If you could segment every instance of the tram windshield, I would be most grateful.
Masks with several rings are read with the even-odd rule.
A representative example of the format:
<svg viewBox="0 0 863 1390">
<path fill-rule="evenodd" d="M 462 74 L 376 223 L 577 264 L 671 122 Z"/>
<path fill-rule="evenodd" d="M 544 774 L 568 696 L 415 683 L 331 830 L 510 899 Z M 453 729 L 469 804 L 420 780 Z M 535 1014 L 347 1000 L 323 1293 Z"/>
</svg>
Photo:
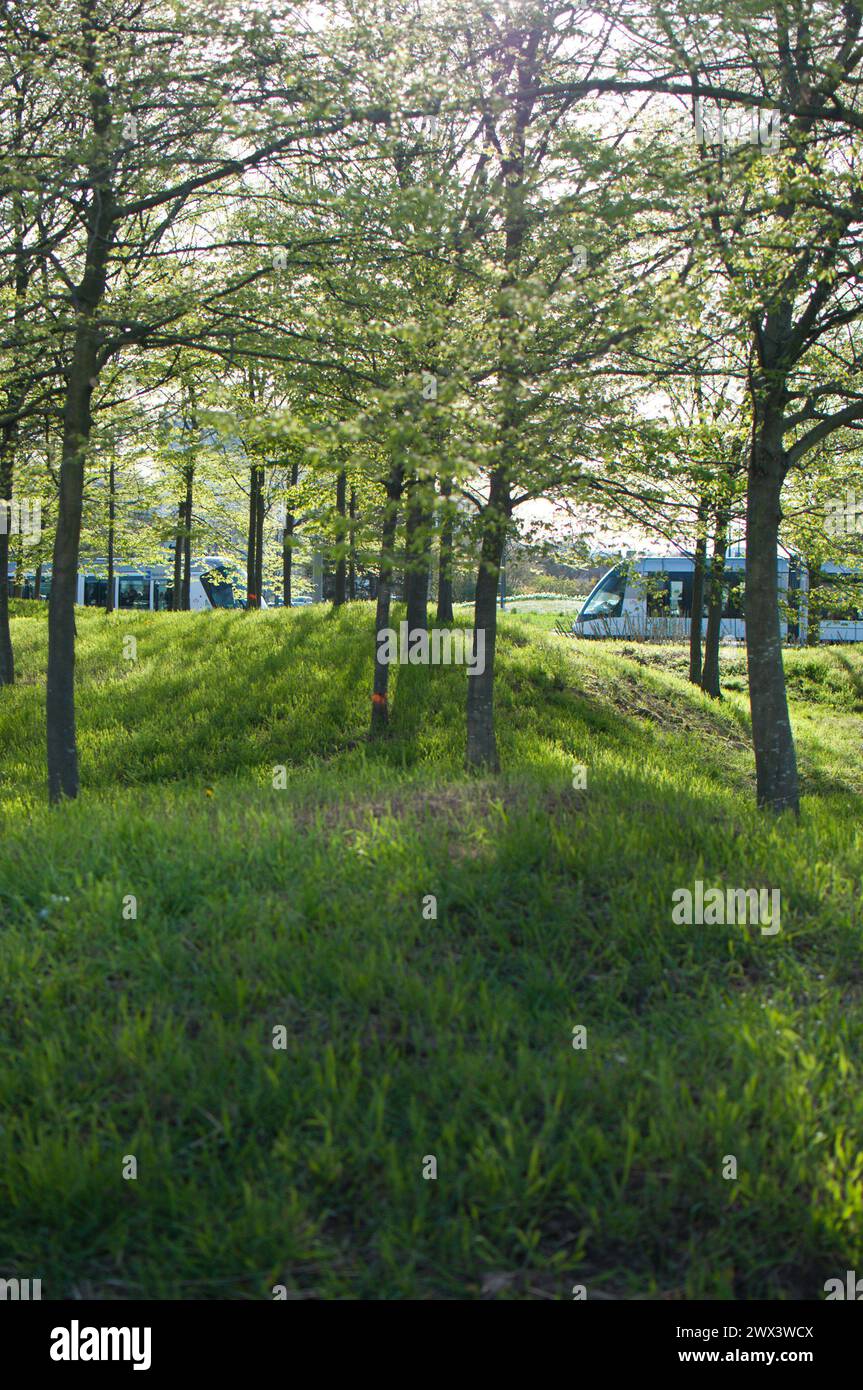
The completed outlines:
<svg viewBox="0 0 863 1390">
<path fill-rule="evenodd" d="M 626 581 L 626 568 L 621 565 L 613 569 L 600 580 L 587 599 L 578 617 L 578 621 L 587 621 L 619 616 L 622 610 Z"/>
<path fill-rule="evenodd" d="M 222 608 L 233 608 L 235 604 L 233 587 L 225 565 L 219 562 L 210 562 L 207 567 L 201 575 L 201 583 L 208 598 L 213 607 Z"/>
</svg>

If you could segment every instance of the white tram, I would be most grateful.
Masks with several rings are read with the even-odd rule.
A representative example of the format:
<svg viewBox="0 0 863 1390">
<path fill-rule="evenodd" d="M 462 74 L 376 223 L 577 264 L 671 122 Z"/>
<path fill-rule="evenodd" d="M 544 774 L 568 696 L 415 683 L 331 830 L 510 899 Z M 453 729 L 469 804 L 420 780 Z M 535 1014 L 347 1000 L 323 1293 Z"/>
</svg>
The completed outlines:
<svg viewBox="0 0 863 1390">
<path fill-rule="evenodd" d="M 573 635 L 584 637 L 618 637 L 634 639 L 683 641 L 689 639 L 693 590 L 694 560 L 690 557 L 653 556 L 616 565 L 600 579 L 585 602 L 572 626 Z M 796 557 L 781 555 L 777 558 L 782 640 L 799 645 L 807 641 L 810 606 L 818 628 L 818 640 L 827 643 L 863 641 L 863 577 L 838 564 L 823 564 L 810 589 L 809 571 Z M 745 641 L 745 555 L 732 553 L 725 561 L 720 641 Z M 706 623 L 709 594 L 709 561 L 705 576 L 704 617 Z"/>
<path fill-rule="evenodd" d="M 246 607 L 246 571 L 225 556 L 207 556 L 192 561 L 190 572 L 190 609 L 195 610 Z M 114 566 L 114 609 L 170 610 L 173 592 L 173 565 L 136 566 L 118 563 Z M 84 606 L 105 607 L 107 598 L 107 562 L 101 561 L 86 570 L 79 571 L 77 578 L 76 603 Z M 21 593 L 24 598 L 34 597 L 35 591 L 35 575 L 29 572 L 23 578 Z M 51 569 L 49 564 L 43 571 L 40 588 L 40 597 L 46 599 L 50 592 Z M 15 582 L 15 567 L 9 566 L 9 586 Z M 262 607 L 268 606 L 262 598 Z"/>
</svg>

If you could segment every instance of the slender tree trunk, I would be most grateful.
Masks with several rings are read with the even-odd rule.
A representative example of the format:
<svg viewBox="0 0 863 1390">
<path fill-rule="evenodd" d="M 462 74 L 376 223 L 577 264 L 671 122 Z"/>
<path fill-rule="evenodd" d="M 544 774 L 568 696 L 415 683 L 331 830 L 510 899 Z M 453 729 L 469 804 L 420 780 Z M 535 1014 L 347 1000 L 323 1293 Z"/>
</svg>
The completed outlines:
<svg viewBox="0 0 863 1390">
<path fill-rule="evenodd" d="M 356 598 L 356 558 L 355 535 L 356 509 L 356 495 L 354 487 L 350 489 L 349 507 L 348 560 L 348 599 L 353 602 Z"/>
<path fill-rule="evenodd" d="M 189 410 L 187 421 L 192 440 L 191 448 L 187 453 L 184 469 L 185 489 L 183 554 L 182 597 L 181 606 L 183 611 L 191 611 L 191 570 L 192 566 L 191 547 L 191 539 L 193 516 L 193 492 L 196 462 L 196 447 L 199 437 L 194 388 L 187 382 L 186 387 Z"/>
<path fill-rule="evenodd" d="M 702 666 L 702 623 L 705 583 L 705 565 L 707 540 L 705 527 L 706 519 L 706 504 L 703 498 L 698 505 L 697 533 L 694 557 L 693 584 L 690 627 L 689 681 L 700 686 Z"/>
<path fill-rule="evenodd" d="M 283 572 L 283 601 L 286 607 L 292 607 L 292 571 L 293 537 L 295 526 L 295 516 L 286 509 L 285 524 L 283 535 L 282 560 Z M 292 467 L 291 474 L 291 489 L 295 488 L 298 482 L 299 474 L 299 466 L 296 462 Z"/>
<path fill-rule="evenodd" d="M 427 485 L 415 478 L 409 483 L 405 528 L 405 598 L 407 610 L 406 615 L 409 634 L 419 629 L 426 630 L 428 622 L 429 543 L 426 492 Z"/>
<path fill-rule="evenodd" d="M 17 599 L 22 598 L 23 588 L 23 541 L 20 536 L 16 547 L 15 560 L 15 574 L 13 583 L 12 596 Z"/>
<path fill-rule="evenodd" d="M 449 479 L 442 479 L 440 486 L 441 495 L 444 499 L 439 545 L 439 563 L 438 592 L 436 616 L 439 623 L 451 623 L 454 619 L 452 598 L 453 590 L 454 519 L 452 513 L 450 500 L 451 494 L 451 483 Z"/>
<path fill-rule="evenodd" d="M 513 433 L 518 429 L 521 359 L 518 343 L 518 312 L 508 292 L 516 290 L 520 277 L 520 255 L 527 227 L 525 203 L 525 170 L 526 136 L 535 99 L 530 92 L 536 80 L 536 62 L 541 30 L 537 23 L 529 30 L 517 64 L 519 89 L 514 103 L 512 136 L 506 161 L 504 267 L 498 329 L 500 396 L 497 459 L 491 472 L 488 502 L 483 510 L 481 555 L 477 578 L 474 620 L 474 645 L 475 673 L 468 672 L 466 762 L 469 769 L 497 771 L 499 766 L 494 721 L 494 685 L 497 617 L 496 600 L 501 565 L 511 511 L 511 469 Z M 479 638 L 485 639 L 481 664 Z"/>
<path fill-rule="evenodd" d="M 11 422 L 4 425 L 0 438 L 0 504 L 2 511 L 0 518 L 0 686 L 14 684 L 14 654 L 12 645 L 9 615 L 9 581 L 8 576 L 10 552 L 10 533 L 12 518 L 11 502 L 13 487 L 13 470 L 12 451 L 14 446 L 15 428 Z"/>
<path fill-rule="evenodd" d="M 191 604 L 191 534 L 193 503 L 193 467 L 186 467 L 186 488 L 184 512 L 185 529 L 183 543 L 182 611 L 189 611 Z"/>
<path fill-rule="evenodd" d="M 257 497 L 256 530 L 255 545 L 255 580 L 256 608 L 261 609 L 263 594 L 263 538 L 265 514 L 265 471 L 263 465 L 259 470 Z"/>
<path fill-rule="evenodd" d="M 178 505 L 178 522 L 174 550 L 173 580 L 171 610 L 177 612 L 181 610 L 182 602 L 182 558 L 184 515 L 185 504 L 182 500 Z"/>
<path fill-rule="evenodd" d="M 107 587 L 105 608 L 106 614 L 111 614 L 114 610 L 114 578 L 115 556 L 115 464 L 113 459 L 109 466 L 108 530 L 107 581 Z"/>
<path fill-rule="evenodd" d="M 346 570 L 345 537 L 346 495 L 347 483 L 345 470 L 341 470 L 337 477 L 336 488 L 337 536 L 337 555 L 335 568 L 334 607 L 342 606 L 346 601 Z"/>
<path fill-rule="evenodd" d="M 714 699 L 721 699 L 720 668 L 720 643 L 722 612 L 724 600 L 724 578 L 727 541 L 728 513 L 723 507 L 717 511 L 709 588 L 709 601 L 704 660 L 701 685 L 703 690 Z"/>
<path fill-rule="evenodd" d="M 748 475 L 745 613 L 749 687 L 756 768 L 758 805 L 777 811 L 789 810 L 799 814 L 799 794 L 795 747 L 789 717 L 782 655 L 778 598 L 777 553 L 781 515 L 780 496 L 785 473 L 782 440 L 782 420 L 778 410 L 757 403 Z"/>
<path fill-rule="evenodd" d="M 374 738 L 384 733 L 389 723 L 388 699 L 389 679 L 389 664 L 380 660 L 380 644 L 377 636 L 389 626 L 392 575 L 394 566 L 394 547 L 403 481 L 403 466 L 394 463 L 386 483 L 387 502 L 382 533 L 379 578 L 376 611 L 375 644 L 375 661 L 370 734 Z"/>
<path fill-rule="evenodd" d="M 96 335 L 89 317 L 79 323 L 67 384 L 64 408 L 58 515 L 52 562 L 52 578 L 48 615 L 49 643 L 46 701 L 49 796 L 53 804 L 64 798 L 76 798 L 79 788 L 74 695 L 75 651 L 75 606 L 82 507 L 85 457 L 91 429 L 91 396 L 98 368 Z"/>
<path fill-rule="evenodd" d="M 283 602 L 286 607 L 292 607 L 292 538 L 294 526 L 294 518 L 292 514 L 288 513 L 285 518 L 285 525 L 283 533 L 282 556 Z"/>
<path fill-rule="evenodd" d="M 468 673 L 467 714 L 467 765 L 470 769 L 496 772 L 499 768 L 494 719 L 494 685 L 498 582 L 509 514 L 509 491 L 503 468 L 497 468 L 492 476 L 489 500 L 484 520 L 481 556 L 477 577 L 474 619 L 474 656 L 477 661 L 476 674 Z"/>
<path fill-rule="evenodd" d="M 48 622 L 48 664 L 46 698 L 48 780 L 50 801 L 77 797 L 79 787 L 74 694 L 75 648 L 75 609 L 85 461 L 91 430 L 91 398 L 100 367 L 95 316 L 106 290 L 106 268 L 113 238 L 115 210 L 107 139 L 112 119 L 109 95 L 97 50 L 93 0 L 81 0 L 82 70 L 89 94 L 91 125 L 96 153 L 88 170 L 88 182 L 92 195 L 89 206 L 86 251 L 82 279 L 76 289 L 76 320 L 71 359 L 66 377 L 57 523 L 54 544 Z"/>
<path fill-rule="evenodd" d="M 257 608 L 256 574 L 257 570 L 257 559 L 256 555 L 257 541 L 257 503 L 258 471 L 255 465 L 251 468 L 250 481 L 247 551 L 247 609 Z"/>
</svg>

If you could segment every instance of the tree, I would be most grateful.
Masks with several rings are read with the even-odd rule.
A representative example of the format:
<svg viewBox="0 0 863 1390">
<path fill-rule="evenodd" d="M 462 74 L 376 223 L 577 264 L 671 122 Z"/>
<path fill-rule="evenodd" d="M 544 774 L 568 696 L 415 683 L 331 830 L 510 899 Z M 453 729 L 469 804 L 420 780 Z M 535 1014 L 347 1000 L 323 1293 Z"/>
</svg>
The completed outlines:
<svg viewBox="0 0 863 1390">
<path fill-rule="evenodd" d="M 343 127 L 353 117 L 332 111 L 318 75 L 318 56 L 305 54 L 303 41 L 281 12 L 250 24 L 213 5 L 200 25 L 193 16 L 185 22 L 155 0 L 68 0 L 51 10 L 28 13 L 24 40 L 5 18 L 6 37 L 20 60 L 38 70 L 45 104 L 63 112 L 45 131 L 38 147 L 28 152 L 32 179 L 41 181 L 43 159 L 57 172 L 49 184 L 53 203 L 62 207 L 71 227 L 69 240 L 51 255 L 50 294 L 61 285 L 67 304 L 62 326 L 63 418 L 58 511 L 50 595 L 47 703 L 49 793 L 52 801 L 77 795 L 79 785 L 74 704 L 74 605 L 87 451 L 92 425 L 93 398 L 103 368 L 122 348 L 157 345 L 194 310 L 196 342 L 205 337 L 206 297 L 179 272 L 204 251 L 195 222 L 208 193 L 287 151 L 307 135 Z M 158 255 L 175 260 L 175 283 L 150 300 Z M 289 53 L 298 75 L 289 91 L 278 82 L 279 55 Z"/>
<path fill-rule="evenodd" d="M 682 4 L 654 8 L 663 48 L 690 78 L 689 89 L 700 108 L 702 158 L 693 160 L 693 238 L 710 252 L 726 282 L 728 311 L 748 328 L 750 341 L 749 390 L 752 419 L 747 491 L 746 625 L 750 697 L 759 804 L 776 811 L 800 809 L 796 757 L 788 711 L 781 648 L 777 563 L 782 491 L 789 473 L 826 438 L 863 417 L 856 349 L 846 333 L 863 312 L 857 281 L 863 201 L 857 141 L 848 135 L 863 125 L 856 103 L 863 52 L 860 42 L 863 8 L 853 0 L 837 10 L 816 0 L 803 0 L 796 6 L 709 5 L 695 20 Z M 750 133 L 733 146 L 727 138 L 728 118 L 748 109 Z M 829 372 L 822 372 L 825 353 L 832 359 Z"/>
</svg>

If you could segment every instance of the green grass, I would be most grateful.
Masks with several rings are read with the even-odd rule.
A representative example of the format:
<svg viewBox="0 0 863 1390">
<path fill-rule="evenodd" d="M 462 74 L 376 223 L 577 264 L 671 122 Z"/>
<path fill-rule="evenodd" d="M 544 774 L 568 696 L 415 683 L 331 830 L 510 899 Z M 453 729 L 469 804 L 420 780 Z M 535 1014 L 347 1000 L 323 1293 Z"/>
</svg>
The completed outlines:
<svg viewBox="0 0 863 1390">
<path fill-rule="evenodd" d="M 584 604 L 587 595 L 569 598 L 563 595 L 553 599 L 540 599 L 513 595 L 506 598 L 504 611 L 508 613 L 517 613 L 523 615 L 552 615 L 552 627 L 554 619 L 564 617 L 571 621 L 577 616 Z M 453 606 L 460 618 L 467 622 L 473 617 L 473 603 L 460 603 Z"/>
<path fill-rule="evenodd" d="M 686 686 L 668 651 L 572 642 L 544 632 L 554 617 L 503 617 L 497 704 L 503 774 L 478 780 L 464 775 L 464 670 L 396 670 L 393 736 L 375 748 L 366 742 L 374 615 L 357 604 L 335 616 L 321 610 L 173 615 L 79 613 L 78 701 L 83 790 L 80 802 L 51 811 L 44 805 L 44 622 L 34 615 L 13 620 L 20 683 L 0 699 L 0 815 L 0 1276 L 42 1277 L 44 1297 L 270 1299 L 275 1284 L 308 1298 L 570 1298 L 574 1283 L 613 1297 L 821 1298 L 824 1282 L 863 1261 L 860 763 L 863 663 L 855 651 L 788 653 L 804 793 L 800 823 L 758 816 L 739 653 L 725 663 L 731 692 L 719 707 Z M 782 932 L 769 939 L 753 928 L 672 926 L 671 893 L 694 882 L 782 889 Z M 587 789 L 572 790 L 572 763 L 587 766 Z M 124 1155 L 138 1158 L 137 1181 L 122 1179 Z M 437 1181 L 422 1179 L 424 1155 L 437 1157 Z M 588 1028 L 587 1050 L 571 1047 L 576 1024 Z M 722 1179 L 727 1154 L 738 1158 L 738 1180 Z M 287 767 L 287 789 L 273 789 L 273 766 Z M 125 637 L 137 638 L 137 661 L 123 659 Z M 422 916 L 427 894 L 437 897 L 437 920 Z M 276 1026 L 286 1028 L 286 1049 L 271 1046 Z M 122 916 L 129 894 L 137 899 L 137 919 Z"/>
</svg>

